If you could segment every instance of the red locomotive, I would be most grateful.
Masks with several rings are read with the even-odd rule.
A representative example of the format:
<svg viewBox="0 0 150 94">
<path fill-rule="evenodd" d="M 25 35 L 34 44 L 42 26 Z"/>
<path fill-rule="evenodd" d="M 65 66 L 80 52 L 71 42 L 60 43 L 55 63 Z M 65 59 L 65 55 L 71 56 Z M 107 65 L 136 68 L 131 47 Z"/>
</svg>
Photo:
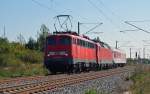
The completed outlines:
<svg viewBox="0 0 150 94">
<path fill-rule="evenodd" d="M 44 60 L 44 64 L 48 70 L 52 72 L 52 73 L 61 72 L 78 72 L 83 71 L 96 70 L 104 68 L 111 68 L 115 65 L 116 66 L 120 65 L 122 66 L 126 63 L 126 59 L 125 54 L 120 51 L 115 50 L 114 52 L 107 44 L 98 41 L 94 41 L 90 39 L 85 36 L 80 36 L 77 34 L 73 32 L 55 32 L 54 34 L 50 35 L 46 38 L 45 53 Z M 121 58 L 120 60 L 116 58 Z"/>
</svg>

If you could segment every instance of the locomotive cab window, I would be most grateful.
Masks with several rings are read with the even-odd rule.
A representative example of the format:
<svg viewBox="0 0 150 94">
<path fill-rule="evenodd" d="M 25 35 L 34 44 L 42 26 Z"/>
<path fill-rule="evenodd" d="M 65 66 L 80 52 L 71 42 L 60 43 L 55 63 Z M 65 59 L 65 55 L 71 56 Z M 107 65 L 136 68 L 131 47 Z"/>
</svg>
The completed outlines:
<svg viewBox="0 0 150 94">
<path fill-rule="evenodd" d="M 65 36 L 63 36 L 59 38 L 59 44 L 66 45 L 67 45 L 71 44 L 71 40 L 72 42 L 71 37 Z"/>
<path fill-rule="evenodd" d="M 55 45 L 56 43 L 56 38 L 54 37 L 48 37 L 47 40 L 47 44 L 50 45 Z"/>
</svg>

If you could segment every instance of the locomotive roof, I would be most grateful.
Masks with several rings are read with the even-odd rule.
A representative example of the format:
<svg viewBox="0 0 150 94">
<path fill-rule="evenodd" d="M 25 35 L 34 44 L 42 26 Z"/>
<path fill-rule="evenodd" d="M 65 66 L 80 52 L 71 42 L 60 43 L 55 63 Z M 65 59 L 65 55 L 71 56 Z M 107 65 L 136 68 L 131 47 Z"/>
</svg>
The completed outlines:
<svg viewBox="0 0 150 94">
<path fill-rule="evenodd" d="M 55 32 L 52 34 L 48 35 L 48 37 L 54 35 L 60 35 L 69 36 L 80 39 L 94 43 L 95 42 L 86 36 L 84 35 L 81 36 L 79 35 L 75 32 Z"/>
<path fill-rule="evenodd" d="M 75 32 L 67 31 L 69 32 L 52 32 L 54 33 L 49 35 L 49 36 L 54 35 L 61 35 L 70 36 L 76 38 L 81 39 L 85 41 L 87 41 L 93 43 L 97 43 L 102 47 L 110 49 L 112 48 L 106 43 L 99 40 L 94 40 L 93 38 L 93 40 L 84 35 L 81 36 L 79 35 Z"/>
<path fill-rule="evenodd" d="M 112 48 L 106 43 L 102 41 L 98 40 L 94 40 L 96 39 L 92 40 L 97 43 L 102 47 L 110 49 Z"/>
</svg>

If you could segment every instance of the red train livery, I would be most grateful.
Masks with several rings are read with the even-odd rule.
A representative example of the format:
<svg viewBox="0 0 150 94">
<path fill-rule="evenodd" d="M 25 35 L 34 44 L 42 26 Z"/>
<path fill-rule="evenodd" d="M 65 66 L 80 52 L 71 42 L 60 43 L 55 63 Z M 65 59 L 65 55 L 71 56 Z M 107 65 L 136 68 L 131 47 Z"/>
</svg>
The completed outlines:
<svg viewBox="0 0 150 94">
<path fill-rule="evenodd" d="M 75 72 L 92 70 L 96 70 L 104 68 L 111 68 L 111 67 L 120 65 L 122 66 L 126 63 L 126 59 L 124 55 L 125 54 L 120 51 L 116 51 L 118 50 L 113 51 L 108 45 L 102 42 L 94 41 L 90 39 L 85 36 L 80 36 L 77 34 L 73 32 L 57 32 L 53 34 L 48 36 L 46 39 L 45 49 L 44 64 L 48 70 L 52 72 L 52 73 L 61 72 Z M 115 54 L 119 54 L 123 57 L 122 58 L 121 60 L 115 58 L 121 58 L 116 56 L 119 56 Z M 118 62 L 115 62 L 116 61 Z"/>
</svg>

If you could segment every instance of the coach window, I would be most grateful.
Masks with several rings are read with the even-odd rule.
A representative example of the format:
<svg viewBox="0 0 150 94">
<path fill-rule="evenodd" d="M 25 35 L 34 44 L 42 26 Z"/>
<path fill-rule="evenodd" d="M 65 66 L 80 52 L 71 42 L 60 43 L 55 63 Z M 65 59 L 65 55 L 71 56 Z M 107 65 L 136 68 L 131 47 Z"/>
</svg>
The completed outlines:
<svg viewBox="0 0 150 94">
<path fill-rule="evenodd" d="M 77 43 L 76 39 L 75 38 L 74 41 L 76 45 Z"/>
<path fill-rule="evenodd" d="M 89 42 L 87 42 L 87 46 L 89 49 Z"/>
<path fill-rule="evenodd" d="M 80 42 L 78 38 L 77 40 L 77 44 L 80 45 Z"/>
<path fill-rule="evenodd" d="M 96 48 L 95 45 L 96 44 L 93 44 L 93 48 Z"/>
<path fill-rule="evenodd" d="M 91 43 L 91 48 L 93 48 L 93 43 Z"/>
<path fill-rule="evenodd" d="M 82 47 L 82 40 L 80 40 L 80 44 Z"/>
<path fill-rule="evenodd" d="M 88 43 L 89 42 L 85 41 L 85 47 L 88 47 Z"/>
<path fill-rule="evenodd" d="M 75 39 L 75 43 L 77 44 L 77 39 Z"/>
<path fill-rule="evenodd" d="M 76 42 L 75 38 L 72 38 L 73 45 L 74 44 L 76 44 Z"/>
<path fill-rule="evenodd" d="M 90 48 L 92 48 L 92 43 L 90 43 Z"/>
<path fill-rule="evenodd" d="M 82 47 L 82 40 L 80 40 L 80 44 Z"/>
<path fill-rule="evenodd" d="M 86 41 L 84 41 L 84 47 L 86 47 Z"/>
<path fill-rule="evenodd" d="M 82 40 L 82 45 L 84 48 L 84 40 Z"/>
<path fill-rule="evenodd" d="M 91 48 L 91 43 L 89 41 L 89 48 Z"/>
<path fill-rule="evenodd" d="M 77 39 L 73 39 L 75 40 L 75 44 L 77 44 Z"/>
<path fill-rule="evenodd" d="M 78 45 L 81 45 L 80 40 L 79 38 L 78 41 Z"/>
<path fill-rule="evenodd" d="M 89 43 L 89 48 L 91 48 L 91 43 Z"/>
<path fill-rule="evenodd" d="M 94 48 L 94 44 L 92 42 L 92 48 Z"/>
<path fill-rule="evenodd" d="M 84 41 L 84 47 L 86 47 L 86 41 Z"/>
<path fill-rule="evenodd" d="M 89 48 L 91 48 L 91 43 L 89 43 Z"/>
<path fill-rule="evenodd" d="M 82 40 L 80 40 L 80 44 L 82 47 L 83 43 Z"/>
<path fill-rule="evenodd" d="M 85 41 L 83 39 L 83 45 L 85 48 Z"/>
<path fill-rule="evenodd" d="M 87 46 L 89 49 L 89 44 L 88 46 L 89 42 L 87 42 Z"/>
<path fill-rule="evenodd" d="M 116 58 L 116 53 L 114 51 L 114 58 Z"/>
<path fill-rule="evenodd" d="M 88 41 L 88 46 L 90 49 L 90 43 Z"/>
<path fill-rule="evenodd" d="M 81 46 L 83 46 L 83 40 L 81 40 Z"/>
<path fill-rule="evenodd" d="M 72 42 L 74 45 L 74 38 L 72 38 Z"/>
<path fill-rule="evenodd" d="M 82 40 L 82 45 L 84 48 L 84 40 Z"/>
<path fill-rule="evenodd" d="M 90 48 L 92 48 L 92 43 L 90 43 Z"/>
</svg>

